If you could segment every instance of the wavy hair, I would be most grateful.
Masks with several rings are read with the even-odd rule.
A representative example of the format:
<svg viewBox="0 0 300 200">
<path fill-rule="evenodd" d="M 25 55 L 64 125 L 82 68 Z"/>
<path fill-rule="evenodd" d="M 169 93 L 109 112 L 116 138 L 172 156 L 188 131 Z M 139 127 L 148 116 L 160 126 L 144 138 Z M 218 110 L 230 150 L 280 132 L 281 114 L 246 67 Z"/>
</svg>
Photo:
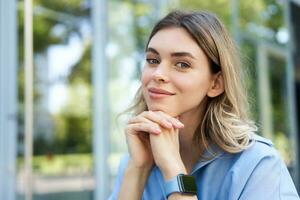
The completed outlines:
<svg viewBox="0 0 300 200">
<path fill-rule="evenodd" d="M 204 115 L 197 128 L 194 134 L 194 141 L 199 143 L 201 147 L 207 149 L 211 143 L 215 144 L 224 151 L 230 153 L 237 153 L 249 147 L 252 143 L 252 136 L 257 130 L 255 123 L 250 119 L 248 114 L 249 110 L 249 105 L 245 87 L 242 80 L 240 56 L 235 45 L 226 29 L 220 20 L 212 13 L 205 11 L 190 12 L 184 11 L 173 11 L 159 21 L 154 27 L 149 37 L 146 47 L 153 36 L 160 30 L 173 27 L 182 28 L 186 30 L 207 56 L 210 62 L 210 69 L 212 73 L 217 73 L 221 71 L 224 81 L 224 92 L 218 96 L 213 98 L 209 98 L 206 107 Z M 132 111 L 135 116 L 148 109 L 142 94 L 141 88 L 139 88 L 136 94 L 134 104 L 126 111 Z"/>
</svg>

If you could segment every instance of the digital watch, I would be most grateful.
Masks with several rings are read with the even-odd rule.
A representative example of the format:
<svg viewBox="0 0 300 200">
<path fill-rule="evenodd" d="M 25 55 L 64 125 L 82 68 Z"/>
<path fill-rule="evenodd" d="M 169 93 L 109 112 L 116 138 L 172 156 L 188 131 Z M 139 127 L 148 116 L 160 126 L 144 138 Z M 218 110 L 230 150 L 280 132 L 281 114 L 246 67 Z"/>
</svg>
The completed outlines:
<svg viewBox="0 0 300 200">
<path fill-rule="evenodd" d="M 166 194 L 167 197 L 173 193 L 177 192 L 179 193 L 191 195 L 197 195 L 197 188 L 196 184 L 195 179 L 194 177 L 189 175 L 180 174 L 170 180 L 165 182 L 164 185 L 164 187 Z"/>
</svg>

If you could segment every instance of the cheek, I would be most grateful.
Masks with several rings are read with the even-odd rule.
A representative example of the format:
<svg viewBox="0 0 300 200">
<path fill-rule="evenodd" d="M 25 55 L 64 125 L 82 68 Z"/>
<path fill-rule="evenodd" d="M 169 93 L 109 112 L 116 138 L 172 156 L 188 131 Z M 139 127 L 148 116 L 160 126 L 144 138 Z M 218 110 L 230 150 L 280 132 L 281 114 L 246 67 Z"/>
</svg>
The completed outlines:
<svg viewBox="0 0 300 200">
<path fill-rule="evenodd" d="M 183 100 L 190 99 L 194 101 L 201 101 L 208 91 L 210 86 L 210 82 L 207 76 L 196 75 L 194 76 L 185 77 L 183 76 L 177 79 L 176 84 L 175 82 L 176 86 L 177 87 L 181 94 L 180 96 Z"/>
<path fill-rule="evenodd" d="M 141 81 L 143 86 L 144 86 L 149 82 L 151 78 L 151 74 L 150 70 L 145 68 L 146 69 L 143 69 L 141 76 Z"/>
</svg>

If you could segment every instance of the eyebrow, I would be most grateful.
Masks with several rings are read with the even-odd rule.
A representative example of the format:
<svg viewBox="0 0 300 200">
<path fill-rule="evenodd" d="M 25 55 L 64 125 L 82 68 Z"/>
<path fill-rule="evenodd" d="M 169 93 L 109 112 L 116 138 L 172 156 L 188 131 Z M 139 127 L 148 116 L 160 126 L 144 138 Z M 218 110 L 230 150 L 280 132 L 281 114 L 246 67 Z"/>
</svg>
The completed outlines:
<svg viewBox="0 0 300 200">
<path fill-rule="evenodd" d="M 193 59 L 196 59 L 191 53 L 187 52 L 173 52 L 172 54 L 171 52 L 171 57 L 189 57 Z M 159 55 L 158 51 L 155 49 L 151 47 L 148 47 L 146 50 L 146 52 L 150 52 L 155 54 L 158 55 Z"/>
</svg>

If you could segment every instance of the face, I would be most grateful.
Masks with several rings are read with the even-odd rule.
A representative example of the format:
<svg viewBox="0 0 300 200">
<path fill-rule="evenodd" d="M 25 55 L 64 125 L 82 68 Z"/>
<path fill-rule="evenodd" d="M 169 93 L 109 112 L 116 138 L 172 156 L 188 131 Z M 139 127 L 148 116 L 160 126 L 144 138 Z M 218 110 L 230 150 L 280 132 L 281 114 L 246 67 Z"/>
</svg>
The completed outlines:
<svg viewBox="0 0 300 200">
<path fill-rule="evenodd" d="M 201 103 L 206 96 L 212 84 L 213 76 L 210 71 L 209 60 L 202 50 L 192 38 L 187 31 L 182 28 L 169 28 L 167 29 L 162 29 L 155 34 L 150 41 L 146 53 L 146 60 L 141 79 L 142 79 L 142 90 L 144 98 L 149 110 L 156 111 L 160 110 L 172 116 L 182 115 L 184 113 L 200 110 Z"/>
</svg>

